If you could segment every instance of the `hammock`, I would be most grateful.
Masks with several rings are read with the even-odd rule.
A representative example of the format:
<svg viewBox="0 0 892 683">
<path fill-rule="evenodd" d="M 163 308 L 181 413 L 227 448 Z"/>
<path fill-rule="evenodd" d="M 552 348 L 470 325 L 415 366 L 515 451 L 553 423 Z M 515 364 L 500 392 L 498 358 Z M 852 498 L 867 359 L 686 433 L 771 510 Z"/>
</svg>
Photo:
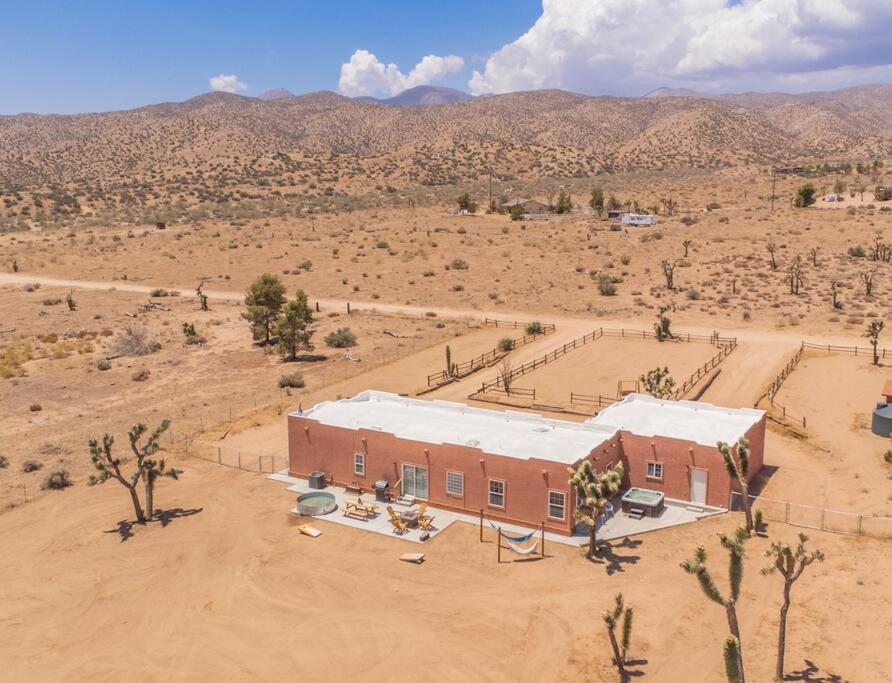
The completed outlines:
<svg viewBox="0 0 892 683">
<path fill-rule="evenodd" d="M 535 540 L 532 545 L 524 548 L 518 546 L 511 542 L 506 540 L 508 547 L 513 551 L 519 554 L 526 555 L 536 551 L 538 544 L 538 540 Z"/>
<path fill-rule="evenodd" d="M 523 543 L 527 541 L 535 535 L 536 531 L 534 531 L 528 534 L 520 536 L 514 536 L 506 534 L 493 524 L 491 521 L 487 520 L 492 528 L 496 530 L 506 541 L 518 543 Z"/>
</svg>

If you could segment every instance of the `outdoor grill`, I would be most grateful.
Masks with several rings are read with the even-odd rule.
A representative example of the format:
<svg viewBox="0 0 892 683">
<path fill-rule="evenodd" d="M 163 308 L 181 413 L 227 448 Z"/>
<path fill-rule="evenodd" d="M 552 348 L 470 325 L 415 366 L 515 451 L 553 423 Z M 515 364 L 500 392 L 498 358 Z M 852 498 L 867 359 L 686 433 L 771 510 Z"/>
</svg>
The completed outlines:
<svg viewBox="0 0 892 683">
<path fill-rule="evenodd" d="M 321 471 L 313 471 L 308 478 L 308 484 L 309 488 L 314 489 L 324 489 L 326 486 L 325 477 L 325 473 Z"/>
<path fill-rule="evenodd" d="M 385 480 L 379 480 L 374 483 L 373 488 L 375 492 L 376 500 L 384 502 L 388 502 L 390 498 L 389 493 L 389 483 Z"/>
</svg>

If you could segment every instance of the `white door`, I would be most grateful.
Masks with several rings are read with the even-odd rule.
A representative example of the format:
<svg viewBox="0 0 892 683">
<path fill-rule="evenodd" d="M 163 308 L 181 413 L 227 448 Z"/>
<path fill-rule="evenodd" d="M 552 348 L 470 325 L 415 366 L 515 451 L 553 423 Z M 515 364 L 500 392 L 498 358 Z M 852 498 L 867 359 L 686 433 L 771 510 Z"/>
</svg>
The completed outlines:
<svg viewBox="0 0 892 683">
<path fill-rule="evenodd" d="M 690 501 L 701 504 L 706 504 L 707 487 L 708 471 L 701 469 L 692 469 L 690 471 Z"/>
</svg>

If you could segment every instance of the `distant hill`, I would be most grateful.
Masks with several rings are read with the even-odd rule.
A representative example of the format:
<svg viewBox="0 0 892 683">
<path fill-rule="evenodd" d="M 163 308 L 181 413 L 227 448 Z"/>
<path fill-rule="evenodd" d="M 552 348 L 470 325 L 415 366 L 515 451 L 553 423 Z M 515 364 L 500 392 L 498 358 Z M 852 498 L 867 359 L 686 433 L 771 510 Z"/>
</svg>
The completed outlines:
<svg viewBox="0 0 892 683">
<path fill-rule="evenodd" d="M 277 88 L 268 90 L 259 95 L 258 99 L 266 101 L 272 101 L 285 99 L 289 99 L 295 97 L 293 93 L 284 88 Z"/>
<path fill-rule="evenodd" d="M 440 105 L 463 102 L 473 99 L 471 95 L 462 91 L 447 87 L 425 86 L 419 86 L 405 90 L 394 97 L 382 99 L 365 96 L 354 98 L 360 101 L 402 107 Z"/>
<path fill-rule="evenodd" d="M 78 203 L 92 211 L 121 207 L 201 203 L 221 207 L 249 196 L 252 201 L 325 192 L 360 193 L 383 187 L 448 186 L 477 180 L 494 168 L 501 177 L 522 180 L 594 176 L 603 173 L 761 165 L 819 159 L 863 160 L 887 157 L 892 146 L 892 85 L 875 85 L 824 93 L 723 95 L 707 98 L 694 96 L 592 97 L 559 90 L 531 91 L 475 98 L 443 88 L 416 88 L 388 100 L 370 102 L 325 91 L 263 99 L 219 92 L 203 94 L 184 102 L 152 105 L 133 110 L 79 115 L 0 115 L 0 193 L 36 192 L 32 212 L 66 212 Z M 464 98 L 444 106 L 426 106 L 452 97 Z"/>
</svg>

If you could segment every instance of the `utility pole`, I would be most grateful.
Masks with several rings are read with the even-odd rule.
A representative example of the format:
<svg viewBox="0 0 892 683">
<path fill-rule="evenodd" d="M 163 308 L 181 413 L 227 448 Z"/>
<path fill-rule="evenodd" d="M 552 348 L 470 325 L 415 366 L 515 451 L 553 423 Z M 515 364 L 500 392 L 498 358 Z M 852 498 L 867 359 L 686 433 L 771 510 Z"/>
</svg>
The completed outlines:
<svg viewBox="0 0 892 683">
<path fill-rule="evenodd" d="M 488 169 L 489 179 L 489 208 L 491 211 L 493 206 L 492 193 L 492 169 Z"/>
<path fill-rule="evenodd" d="M 772 185 L 770 203 L 770 210 L 773 211 L 774 205 L 775 195 L 776 175 L 774 171 L 772 171 Z"/>
</svg>

